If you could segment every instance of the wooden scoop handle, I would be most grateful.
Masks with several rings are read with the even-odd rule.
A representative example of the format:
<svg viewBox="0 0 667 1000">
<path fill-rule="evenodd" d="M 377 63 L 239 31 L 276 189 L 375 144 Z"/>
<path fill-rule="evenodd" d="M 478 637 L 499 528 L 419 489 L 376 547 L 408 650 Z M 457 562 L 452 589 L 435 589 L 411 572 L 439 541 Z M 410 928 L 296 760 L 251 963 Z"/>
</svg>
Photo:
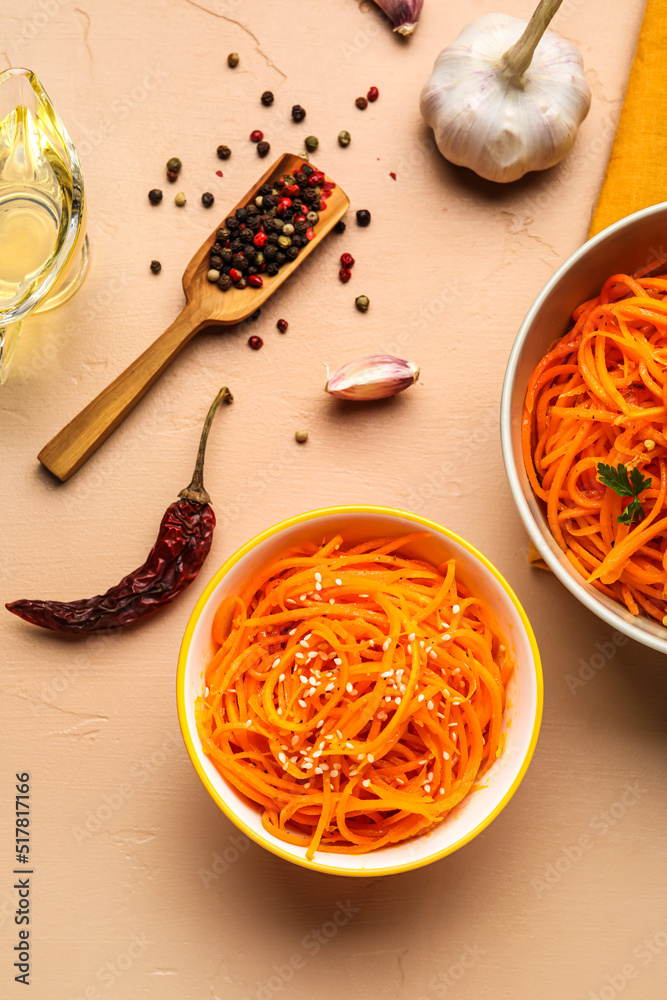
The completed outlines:
<svg viewBox="0 0 667 1000">
<path fill-rule="evenodd" d="M 167 330 L 159 337 L 109 385 L 43 447 L 38 456 L 41 463 L 61 481 L 65 481 L 81 467 L 123 420 L 192 337 L 207 324 L 207 319 L 196 313 L 189 302 Z"/>
</svg>

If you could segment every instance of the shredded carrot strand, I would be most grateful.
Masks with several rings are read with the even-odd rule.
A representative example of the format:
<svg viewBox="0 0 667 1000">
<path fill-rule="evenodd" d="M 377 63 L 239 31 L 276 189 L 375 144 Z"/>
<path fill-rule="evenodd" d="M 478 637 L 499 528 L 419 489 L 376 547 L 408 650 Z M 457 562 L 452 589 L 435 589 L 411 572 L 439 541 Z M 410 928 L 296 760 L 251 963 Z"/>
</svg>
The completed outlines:
<svg viewBox="0 0 667 1000">
<path fill-rule="evenodd" d="M 203 748 L 223 777 L 238 791 L 261 808 L 263 827 L 282 842 L 304 846 L 310 859 L 316 851 L 365 853 L 412 838 L 440 823 L 468 793 L 501 753 L 501 727 L 508 681 L 514 667 L 489 606 L 458 581 L 453 558 L 438 567 L 397 553 L 425 536 L 416 534 L 375 540 L 345 549 L 341 537 L 292 551 L 264 567 L 238 594 L 220 603 L 211 631 L 217 651 L 206 669 L 205 692 L 196 702 L 197 725 Z"/>
</svg>

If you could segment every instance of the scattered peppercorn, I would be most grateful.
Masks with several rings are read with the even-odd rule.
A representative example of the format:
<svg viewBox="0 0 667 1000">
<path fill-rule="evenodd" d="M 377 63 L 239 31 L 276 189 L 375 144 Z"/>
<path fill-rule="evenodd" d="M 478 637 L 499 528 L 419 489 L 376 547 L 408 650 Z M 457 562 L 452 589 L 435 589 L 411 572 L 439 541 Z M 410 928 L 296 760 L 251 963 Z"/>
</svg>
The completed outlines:
<svg viewBox="0 0 667 1000">
<path fill-rule="evenodd" d="M 263 342 L 262 338 L 256 335 L 252 335 L 248 340 L 248 345 L 254 350 L 259 350 L 263 346 Z"/>
<path fill-rule="evenodd" d="M 367 210 L 357 210 L 356 214 L 357 224 L 362 227 L 366 227 L 370 224 L 371 220 L 371 213 Z"/>
<path fill-rule="evenodd" d="M 346 252 L 342 254 L 340 258 L 341 264 L 345 267 L 349 269 L 355 264 L 355 260 L 351 254 Z"/>
<path fill-rule="evenodd" d="M 186 204 L 186 197 L 184 193 L 180 192 L 176 194 L 174 201 L 176 205 L 180 207 Z"/>
<path fill-rule="evenodd" d="M 238 53 L 233 52 L 228 54 L 227 61 L 230 68 L 235 68 L 239 64 L 240 58 Z"/>
<path fill-rule="evenodd" d="M 346 283 L 350 280 L 351 276 L 351 271 L 347 268 L 341 267 L 339 271 L 339 278 L 342 283 Z"/>
<path fill-rule="evenodd" d="M 150 269 L 152 273 L 156 274 L 161 271 L 161 263 L 157 260 L 152 260 L 150 265 Z"/>
<path fill-rule="evenodd" d="M 374 102 L 378 99 L 379 95 L 379 91 L 377 87 L 372 86 L 367 93 L 367 98 L 369 102 Z"/>
<path fill-rule="evenodd" d="M 338 135 L 338 142 L 341 147 L 348 147 L 351 141 L 351 137 L 350 133 L 346 130 L 342 130 Z"/>
<path fill-rule="evenodd" d="M 362 312 L 367 312 L 370 303 L 368 297 L 364 295 L 359 295 L 355 300 L 355 304 L 357 309 Z"/>
<path fill-rule="evenodd" d="M 306 116 L 306 112 L 304 108 L 297 104 L 292 107 L 291 113 L 292 117 L 295 122 L 300 122 L 304 120 Z"/>
<path fill-rule="evenodd" d="M 259 157 L 263 158 L 269 153 L 270 149 L 270 144 L 266 141 L 260 141 L 257 145 L 257 152 Z"/>
<path fill-rule="evenodd" d="M 231 150 L 227 145 L 222 144 L 217 147 L 217 156 L 222 160 L 227 160 L 231 155 Z"/>
<path fill-rule="evenodd" d="M 250 134 L 250 140 L 256 143 L 260 141 L 264 138 L 264 133 L 260 130 L 253 130 Z"/>
<path fill-rule="evenodd" d="M 179 174 L 175 171 L 170 171 L 168 169 L 166 175 L 169 182 L 171 183 L 175 182 L 178 178 Z"/>
<path fill-rule="evenodd" d="M 309 152 L 314 152 L 318 148 L 319 142 L 318 138 L 312 135 L 307 137 L 304 141 L 306 148 Z"/>
<path fill-rule="evenodd" d="M 150 203 L 155 205 L 160 203 L 163 197 L 163 192 L 159 189 L 153 189 L 149 191 L 148 196 Z"/>
<path fill-rule="evenodd" d="M 276 325 L 279 332 L 284 334 L 288 328 L 288 322 L 284 319 L 279 319 Z"/>
<path fill-rule="evenodd" d="M 261 96 L 261 103 L 265 106 L 271 106 L 274 101 L 274 94 L 268 90 L 263 92 Z"/>
<path fill-rule="evenodd" d="M 368 105 L 368 101 L 365 97 L 361 96 L 354 101 L 357 107 L 362 110 L 366 109 Z"/>
<path fill-rule="evenodd" d="M 217 176 L 222 178 L 223 176 L 223 172 L 220 170 L 216 170 L 216 174 Z"/>
<path fill-rule="evenodd" d="M 213 194 L 209 192 L 204 192 L 201 197 L 201 200 L 204 207 L 209 208 L 213 205 L 215 199 Z"/>
<path fill-rule="evenodd" d="M 339 220 L 334 227 L 334 231 L 339 234 L 345 233 L 346 228 L 346 224 L 343 220 Z"/>
<path fill-rule="evenodd" d="M 229 275 L 222 273 L 217 283 L 219 288 L 223 291 L 228 291 L 232 284 L 232 281 Z"/>
<path fill-rule="evenodd" d="M 167 161 L 166 168 L 168 172 L 172 172 L 178 175 L 182 168 L 182 164 L 181 160 L 177 157 L 172 157 Z"/>
<path fill-rule="evenodd" d="M 295 433 L 295 440 L 299 443 L 305 443 L 308 439 L 308 431 L 304 429 L 298 429 Z"/>
<path fill-rule="evenodd" d="M 397 178 L 397 176 L 395 172 L 391 171 L 389 174 L 390 177 L 395 181 Z"/>
</svg>

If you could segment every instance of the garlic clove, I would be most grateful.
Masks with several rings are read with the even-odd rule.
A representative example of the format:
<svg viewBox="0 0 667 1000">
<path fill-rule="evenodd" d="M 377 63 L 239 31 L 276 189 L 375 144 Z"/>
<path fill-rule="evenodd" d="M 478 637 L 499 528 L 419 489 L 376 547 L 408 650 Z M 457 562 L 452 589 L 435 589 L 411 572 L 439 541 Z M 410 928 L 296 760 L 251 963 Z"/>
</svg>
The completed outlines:
<svg viewBox="0 0 667 1000">
<path fill-rule="evenodd" d="M 571 149 L 579 126 L 588 113 L 592 96 L 584 75 L 581 54 L 577 48 L 554 32 L 544 29 L 560 4 L 560 0 L 543 0 L 529 22 L 502 14 L 484 15 L 465 27 L 457 39 L 440 53 L 431 76 L 421 94 L 421 111 L 425 121 L 432 127 L 440 153 L 453 163 L 468 167 L 486 179 L 499 182 L 512 182 L 531 170 L 545 169 L 558 163 Z"/>
<path fill-rule="evenodd" d="M 378 6 L 389 16 L 394 26 L 394 31 L 406 37 L 414 32 L 422 10 L 424 0 L 375 0 Z"/>
<path fill-rule="evenodd" d="M 414 363 L 388 355 L 366 356 L 345 364 L 328 377 L 324 390 L 338 398 L 357 401 L 367 401 L 390 397 L 399 393 L 415 383 L 419 379 L 420 369 Z"/>
</svg>

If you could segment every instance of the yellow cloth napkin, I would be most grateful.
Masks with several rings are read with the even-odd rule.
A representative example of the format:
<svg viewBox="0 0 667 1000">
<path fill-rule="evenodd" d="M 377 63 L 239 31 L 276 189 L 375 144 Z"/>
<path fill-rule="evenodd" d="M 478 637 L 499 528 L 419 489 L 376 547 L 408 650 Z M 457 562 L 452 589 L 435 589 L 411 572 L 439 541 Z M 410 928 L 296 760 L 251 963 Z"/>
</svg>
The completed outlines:
<svg viewBox="0 0 667 1000">
<path fill-rule="evenodd" d="M 589 238 L 629 214 L 667 199 L 667 0 L 647 0 L 638 42 L 610 158 L 590 227 Z"/>
<path fill-rule="evenodd" d="M 667 199 L 667 0 L 647 0 L 637 46 L 609 161 L 589 231 L 589 238 L 620 219 L 634 212 Z M 527 562 L 538 568 L 550 570 L 531 541 Z"/>
</svg>

